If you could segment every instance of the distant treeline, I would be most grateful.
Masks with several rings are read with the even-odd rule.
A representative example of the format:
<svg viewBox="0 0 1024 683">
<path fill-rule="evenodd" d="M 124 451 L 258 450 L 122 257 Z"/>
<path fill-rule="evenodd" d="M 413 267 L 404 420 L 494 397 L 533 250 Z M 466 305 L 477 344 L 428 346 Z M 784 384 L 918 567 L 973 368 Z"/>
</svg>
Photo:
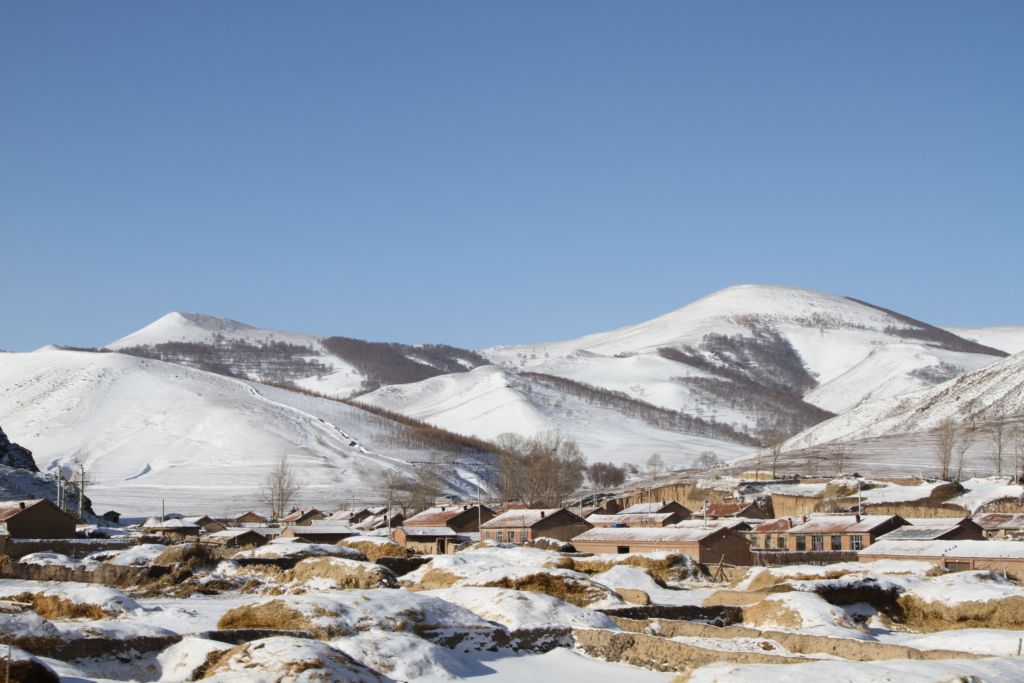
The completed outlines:
<svg viewBox="0 0 1024 683">
<path fill-rule="evenodd" d="M 487 360 L 475 352 L 446 345 L 429 344 L 423 345 L 411 345 L 395 343 L 374 342 L 344 337 L 329 337 L 321 342 L 327 351 L 353 366 L 365 377 L 364 390 L 371 391 L 384 385 L 412 383 L 440 375 L 461 372 L 487 364 Z"/>
</svg>

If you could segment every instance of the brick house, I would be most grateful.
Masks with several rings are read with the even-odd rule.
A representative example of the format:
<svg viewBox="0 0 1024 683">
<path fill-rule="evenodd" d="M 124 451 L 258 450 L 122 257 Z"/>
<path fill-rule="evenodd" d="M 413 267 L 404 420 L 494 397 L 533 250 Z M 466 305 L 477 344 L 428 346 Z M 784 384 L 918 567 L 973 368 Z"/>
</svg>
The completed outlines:
<svg viewBox="0 0 1024 683">
<path fill-rule="evenodd" d="M 233 520 L 234 524 L 243 525 L 247 524 L 264 525 L 269 521 L 266 518 L 253 511 L 247 511 Z"/>
<path fill-rule="evenodd" d="M 486 522 L 495 517 L 495 513 L 486 506 L 464 505 L 442 505 L 427 509 L 408 518 L 401 525 L 392 531 L 392 540 L 405 547 L 420 553 L 429 554 L 442 554 L 453 551 L 457 545 L 479 538 L 479 522 Z"/>
<path fill-rule="evenodd" d="M 356 531 L 346 525 L 322 523 L 312 523 L 308 525 L 292 526 L 287 526 L 281 534 L 282 537 L 291 537 L 300 538 L 311 543 L 332 544 L 355 535 Z"/>
<path fill-rule="evenodd" d="M 787 544 L 785 549 L 793 552 L 858 551 L 871 545 L 882 535 L 907 524 L 903 518 L 895 515 L 838 515 L 823 514 L 810 516 L 806 521 L 792 527 L 786 533 Z"/>
<path fill-rule="evenodd" d="M 710 503 L 706 505 L 706 516 L 710 519 L 733 518 L 758 519 L 770 519 L 770 516 L 763 509 L 753 502 L 734 501 L 730 502 Z M 703 509 L 697 512 L 697 516 L 703 516 L 705 512 Z"/>
<path fill-rule="evenodd" d="M 726 526 L 689 527 L 594 528 L 572 539 L 572 543 L 578 551 L 599 554 L 613 554 L 661 551 L 671 551 L 685 555 L 697 562 L 707 564 L 723 562 L 734 565 L 748 566 L 752 561 L 748 540 L 740 533 Z"/>
<path fill-rule="evenodd" d="M 986 538 L 995 539 L 1006 539 L 1017 540 L 1024 539 L 1024 513 L 980 513 L 973 516 L 973 521 L 981 527 Z"/>
<path fill-rule="evenodd" d="M 907 519 L 908 524 L 880 536 L 876 541 L 891 540 L 919 540 L 923 541 L 944 540 L 984 540 L 985 536 L 982 528 L 969 518 Z"/>
<path fill-rule="evenodd" d="M 6 532 L 6 536 L 13 539 L 51 539 L 74 538 L 76 529 L 76 518 L 62 510 L 48 499 L 32 499 L 30 500 L 0 501 L 0 527 Z"/>
<path fill-rule="evenodd" d="M 752 550 L 783 551 L 788 550 L 788 532 L 794 527 L 806 521 L 806 517 L 785 517 L 766 521 L 753 527 L 747 534 Z"/>
<path fill-rule="evenodd" d="M 522 544 L 542 537 L 568 541 L 592 527 L 590 523 L 565 508 L 533 509 L 511 510 L 498 515 L 481 525 L 481 538 L 485 540 Z"/>
<path fill-rule="evenodd" d="M 909 540 L 880 540 L 858 554 L 859 560 L 865 562 L 888 559 L 925 561 L 943 567 L 948 571 L 989 570 L 1006 576 L 1018 582 L 1024 581 L 1024 543 L 1008 540 L 965 540 L 955 541 L 945 540 L 931 541 Z"/>
<path fill-rule="evenodd" d="M 251 528 L 233 527 L 209 533 L 202 539 L 208 543 L 228 548 L 255 547 L 264 545 L 269 541 L 266 537 Z"/>
<path fill-rule="evenodd" d="M 279 520 L 280 523 L 285 526 L 306 526 L 310 524 L 315 520 L 322 520 L 326 518 L 324 513 L 316 509 L 297 509 Z"/>
</svg>

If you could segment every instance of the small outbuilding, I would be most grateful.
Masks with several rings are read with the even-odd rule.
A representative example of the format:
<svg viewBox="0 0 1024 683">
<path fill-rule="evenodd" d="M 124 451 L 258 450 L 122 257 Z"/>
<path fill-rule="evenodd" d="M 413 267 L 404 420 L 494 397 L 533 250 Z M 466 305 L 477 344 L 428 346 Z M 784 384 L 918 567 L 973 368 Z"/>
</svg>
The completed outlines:
<svg viewBox="0 0 1024 683">
<path fill-rule="evenodd" d="M 267 518 L 253 511 L 247 511 L 233 520 L 234 524 L 239 525 L 264 525 L 268 522 Z"/>
<path fill-rule="evenodd" d="M 268 538 L 251 528 L 231 527 L 223 530 L 210 533 L 205 536 L 203 540 L 209 543 L 227 548 L 246 547 L 257 547 L 267 544 Z"/>
<path fill-rule="evenodd" d="M 317 520 L 322 520 L 327 517 L 324 513 L 316 509 L 311 508 L 309 509 L 297 509 L 279 520 L 280 524 L 284 526 L 306 526 Z"/>
<path fill-rule="evenodd" d="M 355 535 L 356 531 L 347 525 L 333 524 L 312 524 L 304 526 L 287 526 L 281 534 L 282 537 L 291 537 L 300 538 L 311 543 L 332 544 Z"/>
<path fill-rule="evenodd" d="M 923 541 L 944 540 L 985 540 L 983 529 L 969 518 L 958 518 L 907 519 L 908 524 L 878 537 L 877 541 L 890 540 L 919 540 Z"/>
<path fill-rule="evenodd" d="M 916 560 L 929 562 L 950 571 L 988 570 L 1003 574 L 1019 582 L 1024 580 L 1024 543 L 1018 541 L 1000 540 L 965 540 L 957 541 L 941 540 L 933 541 L 911 540 L 880 540 L 859 553 L 858 557 L 861 562 L 869 562 L 879 560 Z"/>
<path fill-rule="evenodd" d="M 61 509 L 50 500 L 42 499 L 0 501 L 0 527 L 6 532 L 6 536 L 12 539 L 55 539 L 74 538 L 76 529 L 76 521 L 75 517 Z"/>
<path fill-rule="evenodd" d="M 1019 540 L 1024 539 L 1024 513 L 1001 513 L 996 512 L 976 514 L 972 520 L 980 526 L 986 538 L 993 539 L 1002 539 Z"/>
</svg>

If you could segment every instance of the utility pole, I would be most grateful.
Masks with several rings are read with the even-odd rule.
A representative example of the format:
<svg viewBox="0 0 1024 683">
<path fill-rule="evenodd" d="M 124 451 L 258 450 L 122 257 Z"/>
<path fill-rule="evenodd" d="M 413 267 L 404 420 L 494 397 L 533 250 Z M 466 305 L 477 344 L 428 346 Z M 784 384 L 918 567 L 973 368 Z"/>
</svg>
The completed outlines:
<svg viewBox="0 0 1024 683">
<path fill-rule="evenodd" d="M 62 480 L 62 476 L 58 467 L 57 474 L 57 503 L 58 507 L 62 510 L 64 509 L 63 499 Z"/>
<path fill-rule="evenodd" d="M 166 518 L 165 507 L 165 501 L 163 498 L 161 501 L 161 529 L 164 525 L 165 519 Z"/>
<path fill-rule="evenodd" d="M 84 520 L 83 515 L 85 491 L 85 473 L 84 464 L 79 464 L 79 488 L 78 511 L 79 518 Z"/>
</svg>

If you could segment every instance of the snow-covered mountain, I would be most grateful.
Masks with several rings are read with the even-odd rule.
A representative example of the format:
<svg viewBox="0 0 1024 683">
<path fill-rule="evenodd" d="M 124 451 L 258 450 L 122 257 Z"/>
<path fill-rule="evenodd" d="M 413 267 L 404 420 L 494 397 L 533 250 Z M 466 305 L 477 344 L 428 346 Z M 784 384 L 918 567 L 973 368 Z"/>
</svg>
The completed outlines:
<svg viewBox="0 0 1024 683">
<path fill-rule="evenodd" d="M 114 508 L 129 514 L 158 513 L 162 500 L 179 509 L 201 509 L 215 515 L 259 506 L 257 495 L 265 477 L 282 456 L 288 459 L 307 484 L 301 504 L 337 505 L 350 496 L 380 496 L 373 479 L 387 469 L 415 475 L 415 463 L 425 461 L 436 445 L 418 445 L 406 426 L 348 405 L 155 360 L 114 353 L 51 350 L 0 355 L 0 421 L 12 438 L 32 450 L 41 469 L 81 462 L 90 481 L 87 492 L 98 509 Z M 460 453 L 460 463 L 446 474 L 453 489 L 474 490 L 480 453 Z"/>
<path fill-rule="evenodd" d="M 725 289 L 678 310 L 643 323 L 563 342 L 490 348 L 477 352 L 443 346 L 393 344 L 266 330 L 228 319 L 175 312 L 111 344 L 107 348 L 253 380 L 288 384 L 332 396 L 360 395 L 357 400 L 461 433 L 491 440 L 502 432 L 529 434 L 555 429 L 575 437 L 590 457 L 636 463 L 657 450 L 673 465 L 686 466 L 704 449 L 727 457 L 780 434 L 794 434 L 864 402 L 888 398 L 935 385 L 957 375 L 987 366 L 1006 353 L 894 312 L 848 298 L 785 286 L 745 285 Z"/>
<path fill-rule="evenodd" d="M 743 437 L 727 428 L 603 391 L 598 391 L 550 377 L 511 372 L 494 366 L 484 366 L 465 373 L 446 375 L 411 384 L 387 386 L 360 397 L 359 401 L 425 421 L 443 428 L 492 440 L 507 431 L 529 436 L 548 431 L 557 431 L 576 440 L 589 459 L 633 464 L 641 467 L 654 452 L 660 453 L 669 467 L 689 467 L 703 451 L 711 450 L 724 460 L 749 451 L 750 445 Z"/>
<path fill-rule="evenodd" d="M 967 339 L 1014 354 L 1024 351 L 1024 326 L 1007 326 L 1003 327 L 975 328 L 945 328 L 950 332 Z"/>
<path fill-rule="evenodd" d="M 443 345 L 412 345 L 369 342 L 343 337 L 284 332 L 254 327 L 234 320 L 193 313 L 172 312 L 138 331 L 109 344 L 106 349 L 176 363 L 223 374 L 264 382 L 285 383 L 332 397 L 343 398 L 390 383 L 415 381 L 446 373 L 463 371 L 487 363 L 474 352 Z"/>
<path fill-rule="evenodd" d="M 950 419 L 961 425 L 975 425 L 1001 421 L 1024 424 L 1024 353 L 1019 353 L 976 371 L 958 377 L 937 386 L 886 399 L 868 402 L 793 437 L 787 444 L 788 449 L 807 448 L 829 443 L 899 436 L 927 432 L 936 428 L 945 420 Z"/>
</svg>

